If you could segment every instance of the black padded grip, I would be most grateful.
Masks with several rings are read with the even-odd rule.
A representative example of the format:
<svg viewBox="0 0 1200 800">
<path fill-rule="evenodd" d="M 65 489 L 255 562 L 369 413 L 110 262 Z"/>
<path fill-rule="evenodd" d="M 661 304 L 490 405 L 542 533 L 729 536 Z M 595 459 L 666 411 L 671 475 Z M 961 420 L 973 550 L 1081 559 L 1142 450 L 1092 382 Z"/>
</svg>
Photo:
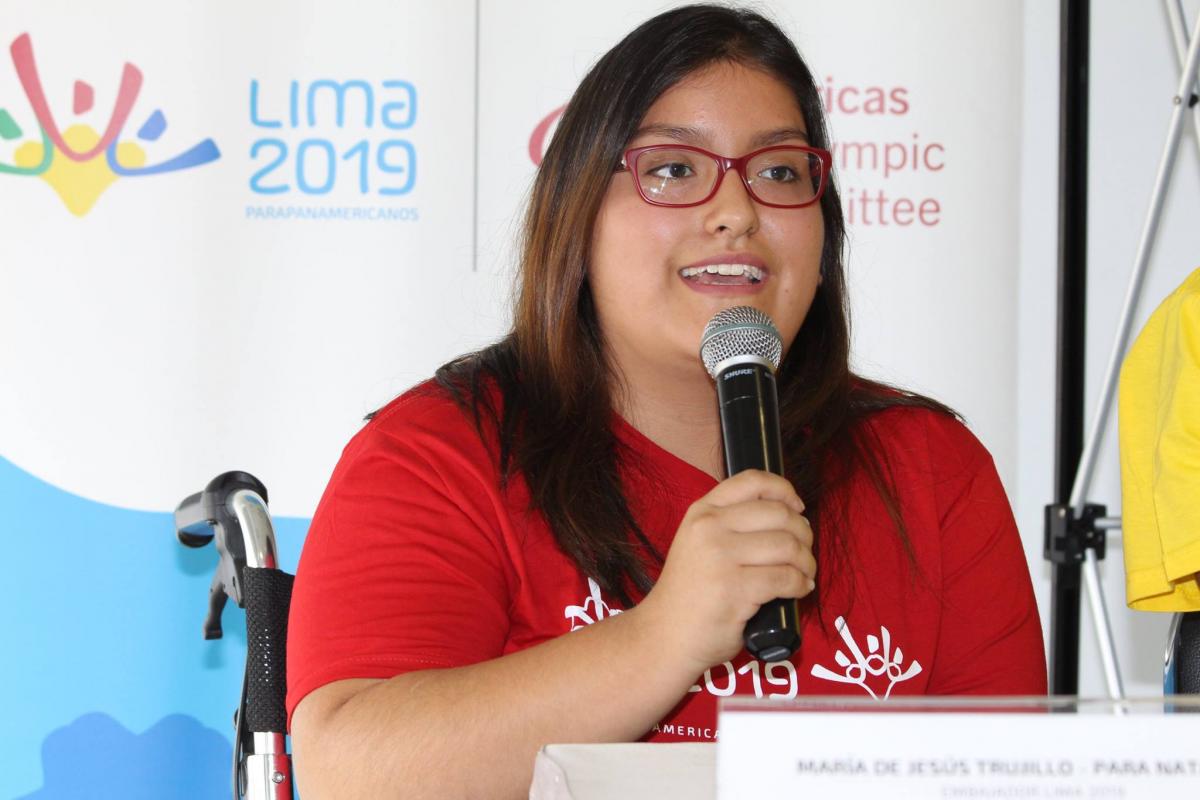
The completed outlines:
<svg viewBox="0 0 1200 800">
<path fill-rule="evenodd" d="M 246 729 L 252 732 L 269 732 L 284 733 L 286 729 L 286 642 L 289 607 L 294 577 L 276 569 L 246 567 L 244 571 L 243 584 L 246 614 L 247 646 L 245 716 Z"/>
<path fill-rule="evenodd" d="M 1181 694 L 1200 694 L 1200 611 L 1183 613 L 1177 639 L 1176 664 L 1177 692 Z"/>
</svg>

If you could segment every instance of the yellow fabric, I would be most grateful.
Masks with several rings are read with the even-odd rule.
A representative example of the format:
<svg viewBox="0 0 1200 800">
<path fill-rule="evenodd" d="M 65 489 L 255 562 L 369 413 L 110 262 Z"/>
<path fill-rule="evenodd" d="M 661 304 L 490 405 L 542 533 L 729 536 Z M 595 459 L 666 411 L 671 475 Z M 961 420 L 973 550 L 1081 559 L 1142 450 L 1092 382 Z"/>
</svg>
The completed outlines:
<svg viewBox="0 0 1200 800">
<path fill-rule="evenodd" d="M 1200 366 L 1200 268 L 1156 309 L 1127 355 L 1121 370 L 1118 408 L 1122 487 L 1122 528 L 1128 605 L 1133 609 L 1151 611 L 1200 611 Z"/>
</svg>

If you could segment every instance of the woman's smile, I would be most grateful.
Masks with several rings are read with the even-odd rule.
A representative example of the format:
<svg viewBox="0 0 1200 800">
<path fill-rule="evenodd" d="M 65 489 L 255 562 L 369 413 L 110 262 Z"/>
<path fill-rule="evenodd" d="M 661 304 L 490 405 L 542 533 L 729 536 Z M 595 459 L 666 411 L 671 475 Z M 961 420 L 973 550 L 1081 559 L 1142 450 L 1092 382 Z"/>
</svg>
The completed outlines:
<svg viewBox="0 0 1200 800">
<path fill-rule="evenodd" d="M 707 294 L 737 296 L 753 295 L 763 291 L 765 282 L 770 278 L 770 271 L 763 259 L 745 253 L 728 253 L 701 260 L 679 270 L 679 276 L 690 289 Z"/>
</svg>

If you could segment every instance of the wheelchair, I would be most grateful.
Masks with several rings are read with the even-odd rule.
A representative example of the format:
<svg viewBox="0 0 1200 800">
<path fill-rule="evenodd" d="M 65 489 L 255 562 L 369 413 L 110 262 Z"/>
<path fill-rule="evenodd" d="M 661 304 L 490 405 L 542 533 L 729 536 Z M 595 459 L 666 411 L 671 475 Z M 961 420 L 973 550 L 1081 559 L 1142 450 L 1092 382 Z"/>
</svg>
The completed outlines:
<svg viewBox="0 0 1200 800">
<path fill-rule="evenodd" d="M 220 558 L 209 591 L 208 610 L 203 629 L 205 640 L 222 638 L 221 614 L 229 598 L 246 611 L 247 649 L 244 681 L 234 721 L 232 793 L 235 800 L 295 800 L 291 759 L 286 747 L 286 646 L 288 614 L 294 577 L 278 569 L 274 531 L 268 511 L 266 487 L 249 473 L 234 471 L 218 475 L 200 492 L 189 496 L 180 503 L 174 514 L 177 539 L 185 546 L 197 548 L 214 542 Z"/>
</svg>

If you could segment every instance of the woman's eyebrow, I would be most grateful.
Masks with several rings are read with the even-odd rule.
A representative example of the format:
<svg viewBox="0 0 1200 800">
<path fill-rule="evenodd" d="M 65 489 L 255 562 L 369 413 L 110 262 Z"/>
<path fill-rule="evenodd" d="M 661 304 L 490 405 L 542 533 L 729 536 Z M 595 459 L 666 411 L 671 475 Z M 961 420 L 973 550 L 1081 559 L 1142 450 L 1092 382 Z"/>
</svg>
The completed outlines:
<svg viewBox="0 0 1200 800">
<path fill-rule="evenodd" d="M 666 124 L 651 124 L 640 127 L 634 134 L 634 138 L 639 138 L 643 136 L 660 136 L 680 142 L 693 144 L 706 141 L 707 137 L 702 131 L 694 127 Z"/>
<path fill-rule="evenodd" d="M 809 142 L 808 134 L 803 128 L 789 127 L 761 133 L 754 140 L 755 147 L 765 147 L 769 146 L 792 139 L 802 139 L 807 145 Z"/>
</svg>

